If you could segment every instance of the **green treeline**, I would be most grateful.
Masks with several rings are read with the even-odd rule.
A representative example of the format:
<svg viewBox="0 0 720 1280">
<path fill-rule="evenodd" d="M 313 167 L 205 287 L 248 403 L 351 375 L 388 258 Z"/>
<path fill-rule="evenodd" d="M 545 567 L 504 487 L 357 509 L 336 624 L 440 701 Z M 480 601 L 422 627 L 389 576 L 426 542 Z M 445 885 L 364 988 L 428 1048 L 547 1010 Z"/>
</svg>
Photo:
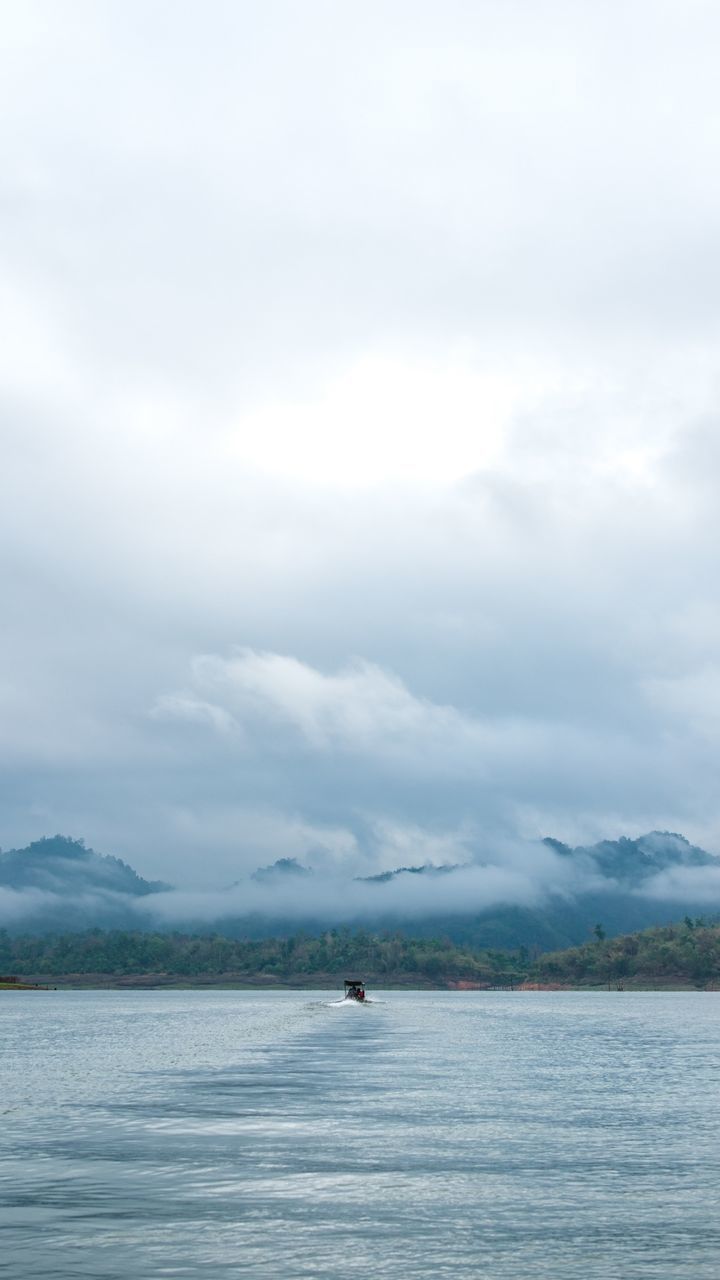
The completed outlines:
<svg viewBox="0 0 720 1280">
<path fill-rule="evenodd" d="M 532 967 L 538 981 L 566 983 L 572 985 L 626 984 L 633 985 L 692 985 L 700 987 L 720 981 L 720 925 L 706 925 L 702 918 L 695 920 L 687 916 L 681 924 L 655 927 L 638 933 L 606 939 L 600 925 L 595 930 L 598 940 L 582 946 L 540 956 Z"/>
<path fill-rule="evenodd" d="M 108 975 L 119 978 L 150 974 L 185 979 L 296 981 L 302 983 L 314 978 L 336 981 L 346 975 L 363 977 L 368 982 L 415 980 L 431 984 L 457 980 L 506 985 L 523 979 L 522 965 L 517 955 L 499 951 L 479 951 L 445 941 L 373 935 L 366 932 L 332 929 L 314 938 L 303 935 L 248 941 L 213 936 L 97 930 L 59 935 L 12 937 L 0 930 L 0 974 L 24 976 Z"/>
<path fill-rule="evenodd" d="M 681 923 L 608 939 L 598 924 L 591 943 L 530 959 L 526 947 L 514 952 L 478 949 L 441 940 L 407 938 L 399 935 L 375 935 L 361 930 L 333 929 L 313 937 L 300 933 L 292 937 L 245 941 L 219 936 L 97 930 L 42 936 L 12 936 L 0 929 L 0 975 L 41 979 L 96 977 L 114 981 L 150 978 L 165 982 L 229 982 L 337 985 L 344 976 L 359 977 L 372 984 L 441 985 L 463 981 L 488 986 L 515 986 L 525 982 L 574 986 L 633 985 L 637 986 L 672 985 L 703 987 L 720 983 L 720 925 L 687 918 Z"/>
</svg>

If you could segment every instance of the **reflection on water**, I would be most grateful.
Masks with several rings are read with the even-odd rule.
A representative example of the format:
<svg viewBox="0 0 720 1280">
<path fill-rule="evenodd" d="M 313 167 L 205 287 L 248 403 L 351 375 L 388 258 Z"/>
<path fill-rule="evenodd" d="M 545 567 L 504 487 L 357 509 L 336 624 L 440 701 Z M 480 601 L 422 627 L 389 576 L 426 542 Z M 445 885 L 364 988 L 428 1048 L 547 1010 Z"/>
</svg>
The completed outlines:
<svg viewBox="0 0 720 1280">
<path fill-rule="evenodd" d="M 719 1267 L 720 1110 L 716 1092 L 720 1053 L 720 997 L 709 994 L 567 993 L 388 993 L 383 1004 L 332 1006 L 324 994 L 224 992 L 14 992 L 2 997 L 0 1274 L 13 1280 L 184 1277 L 486 1277 L 491 1280 L 637 1278 L 715 1280 Z"/>
</svg>

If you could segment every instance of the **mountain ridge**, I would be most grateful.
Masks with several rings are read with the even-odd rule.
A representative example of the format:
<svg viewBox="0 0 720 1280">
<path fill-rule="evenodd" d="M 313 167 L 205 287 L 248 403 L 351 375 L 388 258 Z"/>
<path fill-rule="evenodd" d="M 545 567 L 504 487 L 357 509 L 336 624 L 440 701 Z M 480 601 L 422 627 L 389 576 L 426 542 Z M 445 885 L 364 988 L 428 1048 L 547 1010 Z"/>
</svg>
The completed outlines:
<svg viewBox="0 0 720 1280">
<path fill-rule="evenodd" d="M 36 840 L 25 848 L 0 853 L 0 924 L 15 932 L 23 929 L 43 932 L 94 927 L 143 928 L 220 928 L 230 936 L 267 937 L 275 933 L 290 934 L 300 927 L 322 930 L 340 922 L 391 929 L 417 937 L 443 936 L 469 945 L 505 947 L 527 946 L 543 950 L 580 944 L 598 922 L 611 935 L 669 921 L 689 910 L 702 911 L 708 900 L 693 896 L 693 875 L 718 872 L 716 902 L 720 905 L 720 859 L 675 832 L 652 831 L 645 834 L 572 847 L 550 836 L 527 845 L 528 850 L 546 850 L 568 874 L 567 881 L 547 882 L 535 903 L 513 901 L 511 894 L 489 906 L 474 905 L 471 892 L 481 873 L 496 874 L 502 863 L 431 864 L 411 865 L 331 883 L 361 895 L 357 910 L 336 919 L 323 891 L 328 877 L 294 858 L 281 858 L 214 893 L 214 915 L 199 914 L 198 898 L 161 881 L 147 880 L 122 859 L 97 853 L 81 840 L 59 835 Z M 410 912 L 405 906 L 407 894 L 431 880 L 439 889 L 422 891 L 428 905 Z M 457 905 L 442 907 L 440 880 L 458 900 Z M 303 893 L 304 914 L 298 914 L 297 893 Z M 649 895 L 660 886 L 661 896 Z"/>
</svg>

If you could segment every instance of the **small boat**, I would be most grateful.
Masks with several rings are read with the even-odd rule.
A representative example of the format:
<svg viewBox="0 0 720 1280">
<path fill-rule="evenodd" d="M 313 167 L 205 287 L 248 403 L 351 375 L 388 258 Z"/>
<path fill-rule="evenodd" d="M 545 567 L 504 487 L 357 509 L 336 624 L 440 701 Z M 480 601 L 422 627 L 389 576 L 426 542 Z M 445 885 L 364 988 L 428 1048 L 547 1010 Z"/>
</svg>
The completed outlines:
<svg viewBox="0 0 720 1280">
<path fill-rule="evenodd" d="M 345 999 L 363 1003 L 366 998 L 364 981 L 358 980 L 351 980 L 345 979 L 344 982 Z"/>
</svg>

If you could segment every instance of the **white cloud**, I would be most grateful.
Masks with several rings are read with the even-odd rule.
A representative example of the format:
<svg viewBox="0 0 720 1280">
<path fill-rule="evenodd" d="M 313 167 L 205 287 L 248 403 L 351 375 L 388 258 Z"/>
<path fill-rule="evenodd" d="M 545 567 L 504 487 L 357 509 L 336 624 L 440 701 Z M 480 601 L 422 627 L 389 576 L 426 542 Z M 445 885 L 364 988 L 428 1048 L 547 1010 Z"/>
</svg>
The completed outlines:
<svg viewBox="0 0 720 1280">
<path fill-rule="evenodd" d="M 504 433 L 515 411 L 537 398 L 544 385 L 539 374 L 529 369 L 521 379 L 495 369 L 477 369 L 469 352 L 439 361 L 428 357 L 410 362 L 403 354 L 365 357 L 340 372 L 310 400 L 269 403 L 248 413 L 227 434 L 227 448 L 233 459 L 312 484 L 366 486 L 393 481 L 401 485 L 449 483 L 493 463 L 500 455 Z"/>
<path fill-rule="evenodd" d="M 231 658 L 206 654 L 192 661 L 195 690 L 160 695 L 153 710 L 154 716 L 205 721 L 224 733 L 238 723 L 261 751 L 270 738 L 291 750 L 309 750 L 325 754 L 342 753 L 362 757 L 368 766 L 378 762 L 401 772 L 409 768 L 422 774 L 482 779 L 501 774 L 530 759 L 543 760 L 548 753 L 594 751 L 570 725 L 512 715 L 489 717 L 464 714 L 458 708 L 415 695 L 397 675 L 360 658 L 329 675 L 293 656 L 241 648 Z"/>
<path fill-rule="evenodd" d="M 720 901 L 720 868 L 711 866 L 701 867 L 676 867 L 662 872 L 648 881 L 641 889 L 637 891 L 638 895 L 662 902 L 685 902 L 695 905 L 703 903 L 716 907 Z"/>
<path fill-rule="evenodd" d="M 227 710 L 212 703 L 189 694 L 168 694 L 158 697 L 150 714 L 159 719 L 175 720 L 201 724 L 205 724 L 222 733 L 235 732 L 238 728 L 237 722 Z"/>
<path fill-rule="evenodd" d="M 335 674 L 327 675 L 289 655 L 243 650 L 229 660 L 210 655 L 194 661 L 194 671 L 200 687 L 210 688 L 219 696 L 223 695 L 238 713 L 273 717 L 297 729 L 311 746 L 322 749 L 339 747 L 357 751 L 390 754 L 397 749 L 419 746 L 438 734 L 441 741 L 473 733 L 473 727 L 454 708 L 440 706 L 412 695 L 400 679 L 373 664 L 359 659 Z"/>
<path fill-rule="evenodd" d="M 546 899 L 548 888 L 529 868 L 511 867 L 496 863 L 485 867 L 469 866 L 448 876 L 403 874 L 383 884 L 351 881 L 340 875 L 293 877 L 288 881 L 274 879 L 268 883 L 245 881 L 223 892 L 177 892 L 158 894 L 138 900 L 136 908 L 139 914 L 165 923 L 187 921 L 215 921 L 219 918 L 258 913 L 298 920 L 317 919 L 329 916 L 338 922 L 359 920 L 377 915 L 421 917 L 431 913 L 480 911 L 509 902 L 522 906 L 537 905 Z"/>
</svg>

